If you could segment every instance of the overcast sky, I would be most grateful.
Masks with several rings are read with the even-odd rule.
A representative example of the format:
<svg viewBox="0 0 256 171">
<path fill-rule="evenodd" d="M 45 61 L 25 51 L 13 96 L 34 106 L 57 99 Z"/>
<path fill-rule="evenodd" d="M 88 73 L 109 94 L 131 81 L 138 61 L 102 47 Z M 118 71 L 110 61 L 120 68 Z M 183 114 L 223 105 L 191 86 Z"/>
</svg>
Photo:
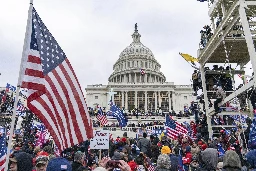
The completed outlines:
<svg viewBox="0 0 256 171">
<path fill-rule="evenodd" d="M 87 85 L 94 84 L 107 84 L 108 78 L 113 71 L 113 65 L 118 58 L 123 49 L 127 47 L 132 41 L 131 36 L 134 30 L 134 24 L 138 22 L 138 29 L 141 36 L 141 42 L 152 50 L 155 57 L 162 66 L 161 70 L 165 75 L 168 82 L 175 82 L 175 84 L 190 84 L 191 73 L 194 71 L 187 62 L 179 56 L 178 52 L 188 53 L 196 57 L 200 38 L 200 31 L 204 25 L 210 24 L 210 20 L 208 16 L 208 7 L 207 2 L 202 3 L 195 0 L 34 0 L 34 6 L 43 21 L 64 51 L 69 59 L 77 75 L 83 90 Z M 18 76 L 27 19 L 27 13 L 29 5 L 29 0 L 2 0 L 0 7 L 0 80 L 0 86 L 5 86 L 7 82 L 16 85 Z"/>
</svg>

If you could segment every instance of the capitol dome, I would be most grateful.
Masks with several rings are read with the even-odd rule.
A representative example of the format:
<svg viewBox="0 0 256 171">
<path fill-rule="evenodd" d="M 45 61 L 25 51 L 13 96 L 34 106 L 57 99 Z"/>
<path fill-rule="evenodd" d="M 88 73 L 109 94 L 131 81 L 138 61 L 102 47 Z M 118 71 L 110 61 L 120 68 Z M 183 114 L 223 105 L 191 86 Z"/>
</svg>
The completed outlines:
<svg viewBox="0 0 256 171">
<path fill-rule="evenodd" d="M 141 35 L 137 32 L 139 31 L 135 31 L 133 35 L 132 34 L 133 40 L 133 42 L 127 47 L 122 51 L 119 57 L 120 57 L 120 59 L 126 58 L 135 55 L 135 56 L 138 55 L 145 56 L 151 59 L 155 58 L 154 57 L 153 53 L 152 52 L 149 48 L 145 46 L 140 42 L 140 39 Z"/>
<path fill-rule="evenodd" d="M 160 70 L 161 66 L 155 58 L 154 55 L 150 49 L 142 44 L 140 40 L 141 35 L 139 33 L 137 28 L 137 24 L 135 24 L 135 29 L 133 35 L 132 33 L 133 42 L 128 46 L 120 53 L 119 58 L 114 65 L 113 68 L 114 71 L 109 78 L 109 82 L 120 83 L 144 83 L 161 82 L 165 82 L 166 80 L 165 76 L 164 75 Z"/>
</svg>

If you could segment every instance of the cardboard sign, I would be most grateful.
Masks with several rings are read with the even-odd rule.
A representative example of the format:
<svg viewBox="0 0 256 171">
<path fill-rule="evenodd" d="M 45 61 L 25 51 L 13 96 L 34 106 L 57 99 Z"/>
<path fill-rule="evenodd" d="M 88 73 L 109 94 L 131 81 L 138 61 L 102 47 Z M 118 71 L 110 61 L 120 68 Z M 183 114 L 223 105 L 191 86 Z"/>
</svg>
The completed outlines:
<svg viewBox="0 0 256 171">
<path fill-rule="evenodd" d="M 90 149 L 109 149 L 109 130 L 94 130 L 94 135 L 93 139 L 90 140 Z"/>
</svg>

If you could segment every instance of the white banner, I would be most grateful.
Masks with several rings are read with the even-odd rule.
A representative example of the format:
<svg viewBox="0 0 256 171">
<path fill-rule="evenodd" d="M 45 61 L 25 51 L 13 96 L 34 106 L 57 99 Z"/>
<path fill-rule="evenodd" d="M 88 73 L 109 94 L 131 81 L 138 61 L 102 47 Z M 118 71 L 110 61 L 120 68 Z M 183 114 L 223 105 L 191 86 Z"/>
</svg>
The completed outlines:
<svg viewBox="0 0 256 171">
<path fill-rule="evenodd" d="M 93 139 L 90 140 L 90 149 L 109 149 L 109 130 L 94 130 L 94 135 Z"/>
</svg>

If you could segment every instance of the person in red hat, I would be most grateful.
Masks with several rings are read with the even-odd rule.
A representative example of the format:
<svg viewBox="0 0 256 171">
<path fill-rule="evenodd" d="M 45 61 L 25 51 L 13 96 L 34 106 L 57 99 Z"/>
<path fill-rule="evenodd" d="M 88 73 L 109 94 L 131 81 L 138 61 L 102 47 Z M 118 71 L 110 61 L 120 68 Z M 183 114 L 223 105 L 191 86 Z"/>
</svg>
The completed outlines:
<svg viewBox="0 0 256 171">
<path fill-rule="evenodd" d="M 207 148 L 207 144 L 203 144 L 201 147 L 202 151 L 203 151 Z"/>
<path fill-rule="evenodd" d="M 46 171 L 47 166 L 49 159 L 49 154 L 47 152 L 41 151 L 42 152 L 38 152 L 36 158 L 35 163 L 36 171 Z"/>
</svg>

